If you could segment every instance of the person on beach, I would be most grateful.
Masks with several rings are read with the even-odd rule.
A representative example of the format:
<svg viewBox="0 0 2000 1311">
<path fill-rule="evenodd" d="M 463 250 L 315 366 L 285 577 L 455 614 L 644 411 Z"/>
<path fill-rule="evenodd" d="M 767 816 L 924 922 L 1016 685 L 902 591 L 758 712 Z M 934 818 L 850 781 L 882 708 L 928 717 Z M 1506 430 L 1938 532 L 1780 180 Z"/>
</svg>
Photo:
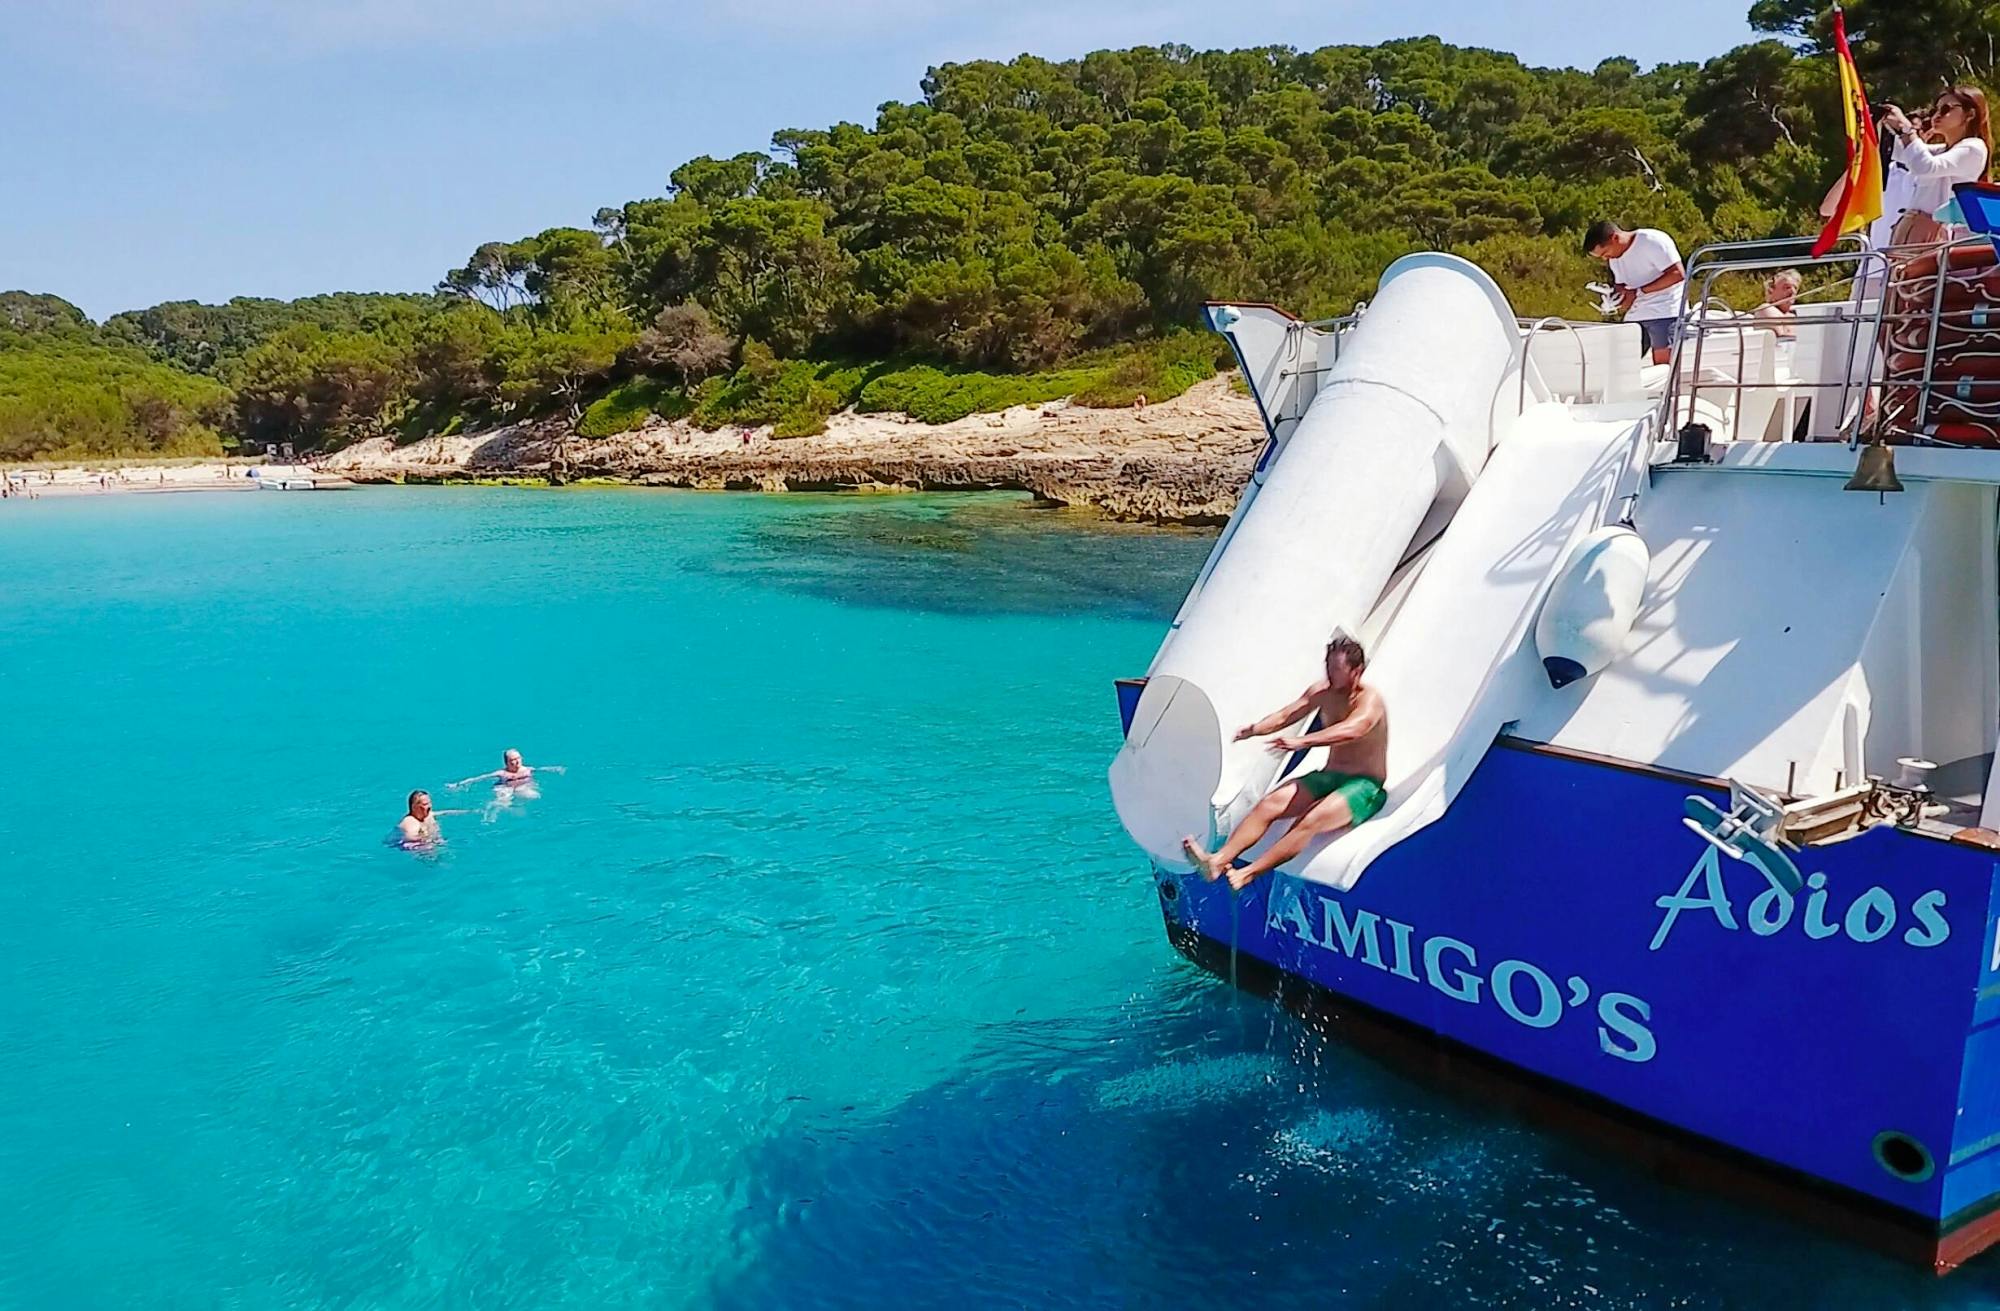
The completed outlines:
<svg viewBox="0 0 2000 1311">
<path fill-rule="evenodd" d="M 1258 877 L 1300 855 L 1312 840 L 1364 822 L 1379 812 L 1385 801 L 1388 729 L 1386 708 L 1379 692 L 1362 681 L 1367 657 L 1359 641 L 1341 633 L 1327 643 L 1324 676 L 1288 705 L 1237 731 L 1234 740 L 1271 736 L 1270 749 L 1283 755 L 1323 747 L 1328 752 L 1322 767 L 1283 782 L 1257 804 L 1215 853 L 1207 853 L 1192 834 L 1183 840 L 1184 850 L 1210 882 L 1225 876 L 1238 892 Z M 1239 869 L 1233 863 L 1281 819 L 1289 819 L 1292 827 L 1265 852 Z M 1313 713 L 1325 727 L 1296 736 L 1282 731 Z"/>
<path fill-rule="evenodd" d="M 515 799 L 535 800 L 541 797 L 535 775 L 537 769 L 558 774 L 566 772 L 561 765 L 533 767 L 526 766 L 521 753 L 515 749 L 507 749 L 503 754 L 503 765 L 501 769 L 478 775 L 450 784 L 451 790 L 459 790 L 477 782 L 490 779 L 494 781 L 494 805 L 500 807 L 510 806 Z"/>
</svg>

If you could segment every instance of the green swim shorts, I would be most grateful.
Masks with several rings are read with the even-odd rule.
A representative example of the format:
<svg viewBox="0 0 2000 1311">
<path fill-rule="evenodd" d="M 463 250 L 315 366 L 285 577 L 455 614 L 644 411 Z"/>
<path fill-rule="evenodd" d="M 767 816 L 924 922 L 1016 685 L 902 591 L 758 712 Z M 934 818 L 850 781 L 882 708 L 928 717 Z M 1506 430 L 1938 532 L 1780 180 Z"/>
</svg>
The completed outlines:
<svg viewBox="0 0 2000 1311">
<path fill-rule="evenodd" d="M 1380 811 L 1386 800 L 1385 790 L 1379 781 L 1362 776 L 1327 770 L 1319 770 L 1300 775 L 1296 780 L 1305 790 L 1319 800 L 1337 792 L 1346 800 L 1355 825 L 1365 822 Z"/>
</svg>

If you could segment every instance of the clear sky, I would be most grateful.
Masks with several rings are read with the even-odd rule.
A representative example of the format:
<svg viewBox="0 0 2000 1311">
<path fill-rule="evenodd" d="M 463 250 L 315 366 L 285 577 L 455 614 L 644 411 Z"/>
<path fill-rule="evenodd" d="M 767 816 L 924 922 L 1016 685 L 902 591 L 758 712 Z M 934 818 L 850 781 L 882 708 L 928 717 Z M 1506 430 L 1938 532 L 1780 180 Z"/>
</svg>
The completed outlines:
<svg viewBox="0 0 2000 1311">
<path fill-rule="evenodd" d="M 1207 49 L 1282 43 L 1301 48 L 1432 33 L 1454 43 L 1512 50 L 1531 64 L 1588 66 L 1616 54 L 1651 63 L 1707 57 L 1750 39 L 1744 0 L 1604 4 L 1604 0 L 1265 0 L 681 0 L 0 0 L 0 42 L 9 68 L 0 81 L 0 287 L 56 292 L 98 317 L 171 299 L 427 288 L 480 243 L 588 221 L 599 206 L 662 192 L 672 167 L 692 156 L 765 148 L 774 129 L 870 121 L 880 102 L 917 99 L 923 70 L 936 63 L 1030 53 L 1060 59 L 1098 48 L 1176 41 Z"/>
</svg>

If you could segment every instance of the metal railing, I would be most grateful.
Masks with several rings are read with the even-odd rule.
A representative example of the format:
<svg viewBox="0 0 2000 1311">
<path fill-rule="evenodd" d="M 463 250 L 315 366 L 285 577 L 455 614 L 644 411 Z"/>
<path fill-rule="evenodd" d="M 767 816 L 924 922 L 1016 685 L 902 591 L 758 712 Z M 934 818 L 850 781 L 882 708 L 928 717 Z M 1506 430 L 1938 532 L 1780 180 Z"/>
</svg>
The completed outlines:
<svg viewBox="0 0 2000 1311">
<path fill-rule="evenodd" d="M 1285 343 L 1276 378 L 1280 384 L 1290 379 L 1293 384 L 1284 405 L 1285 412 L 1265 414 L 1268 438 L 1252 469 L 1252 484 L 1259 483 L 1304 415 L 1319 387 L 1317 379 L 1337 365 L 1343 338 L 1359 323 L 1367 305 L 1363 301 L 1349 314 L 1313 321 L 1293 321 L 1286 325 Z M 1321 364 L 1322 348 L 1312 340 L 1316 337 L 1331 341 L 1332 361 Z M 1301 395 L 1307 379 L 1312 379 L 1310 395 Z M 1239 354 L 1239 366 L 1244 368 L 1246 385 L 1253 385 Z M 1301 363 L 1308 357 L 1309 342 L 1311 365 Z"/>
<path fill-rule="evenodd" d="M 1918 409 L 1914 427 L 1921 432 L 1928 416 L 1933 388 L 1940 385 L 1934 377 L 1940 329 L 1944 319 L 1943 302 L 1946 288 L 1951 279 L 1952 254 L 1958 248 L 1986 244 L 1990 239 L 1984 236 L 1975 236 L 1935 245 L 1933 255 L 1936 265 L 1931 307 L 1929 312 L 1922 375 L 1917 385 Z M 1985 326 L 1977 320 L 1985 310 L 1955 311 L 1951 317 L 1965 316 L 1975 326 Z M 1897 314 L 1899 320 L 1918 316 Z M 1906 382 L 1897 379 L 1896 386 L 1909 386 Z"/>
<path fill-rule="evenodd" d="M 1839 391 L 1835 435 L 1851 427 L 1850 446 L 1857 441 L 1867 406 L 1852 403 L 1857 390 L 1865 397 L 1873 373 L 1887 299 L 1883 293 L 1892 266 L 1888 252 L 1869 250 L 1857 233 L 1823 255 L 1811 255 L 1812 237 L 1710 243 L 1698 248 L 1686 263 L 1684 306 L 1659 409 L 1661 431 L 1677 430 L 1684 402 L 1687 420 L 1694 423 L 1702 390 L 1729 390 L 1728 418 L 1732 439 L 1740 439 L 1745 390 Z M 1715 295 L 1715 282 L 1724 276 L 1810 268 L 1853 269 L 1833 287 L 1852 286 L 1846 309 L 1808 319 L 1797 317 L 1760 321 L 1733 313 Z M 1764 382 L 1746 380 L 1748 331 L 1782 322 L 1807 324 L 1817 330 L 1843 326 L 1851 329 L 1846 342 L 1847 358 L 1836 380 L 1794 378 Z M 1717 332 L 1734 332 L 1737 342 L 1735 376 L 1727 382 L 1704 382 L 1700 371 L 1710 335 Z M 1875 290 L 1872 312 L 1868 292 Z"/>
<path fill-rule="evenodd" d="M 1333 361 L 1308 368 L 1288 371 L 1298 376 L 1316 376 L 1329 372 L 1338 361 L 1342 340 L 1360 321 L 1367 307 L 1365 302 L 1359 302 L 1353 312 L 1330 318 L 1296 323 L 1288 330 L 1294 343 L 1301 341 L 1306 333 L 1314 332 L 1331 339 L 1333 346 Z M 1298 345 L 1287 346 L 1296 359 Z"/>
<path fill-rule="evenodd" d="M 1744 391 L 1770 387 L 1786 392 L 1837 393 L 1837 412 L 1827 431 L 1855 447 L 1864 437 L 1902 437 L 1919 442 L 1947 444 L 1928 431 L 1939 387 L 1959 389 L 1954 408 L 2000 427 L 2000 369 L 1990 384 L 1992 399 L 1972 399 L 1966 380 L 1937 378 L 1942 333 L 1951 328 L 1996 332 L 1995 349 L 1974 353 L 2000 357 L 2000 306 L 1951 310 L 1944 308 L 1956 250 L 1986 247 L 1989 238 L 1977 235 L 1887 250 L 1869 250 L 1856 233 L 1822 256 L 1811 256 L 1808 237 L 1708 244 L 1696 250 L 1686 263 L 1686 294 L 1668 382 L 1659 407 L 1662 432 L 1696 419 L 1695 403 L 1703 391 L 1728 390 L 1730 436 L 1741 439 Z M 1716 281 L 1727 275 L 1768 273 L 1781 269 L 1851 269 L 1849 275 L 1798 297 L 1803 302 L 1834 292 L 1847 293 L 1831 314 L 1753 319 L 1731 313 L 1715 294 Z M 1748 329 L 1790 324 L 1824 332 L 1846 327 L 1845 359 L 1821 360 L 1820 377 L 1757 382 L 1746 379 L 1744 335 Z M 1701 369 L 1709 338 L 1720 331 L 1737 334 L 1735 379 L 1704 382 Z M 1919 261 L 1933 262 L 1927 305 L 1909 306 L 1909 292 L 1897 299 L 1898 273 Z M 1914 412 L 1885 394 L 1878 406 L 1868 402 L 1878 386 L 1914 400 Z M 1921 368 L 1913 373 L 1892 361 L 1917 349 L 1921 338 Z M 1956 275 L 1961 280 L 1977 278 L 1990 267 L 1981 265 Z M 1886 376 L 1877 377 L 1878 351 Z"/>
<path fill-rule="evenodd" d="M 1589 395 L 1588 384 L 1588 350 L 1579 326 L 1559 316 L 1551 315 L 1530 322 L 1517 319 L 1517 327 L 1525 323 L 1522 342 L 1519 395 L 1517 399 L 1517 411 L 1525 413 L 1529 359 L 1533 344 L 1540 332 L 1558 329 L 1569 330 L 1576 344 L 1578 353 L 1578 402 L 1586 402 Z"/>
</svg>

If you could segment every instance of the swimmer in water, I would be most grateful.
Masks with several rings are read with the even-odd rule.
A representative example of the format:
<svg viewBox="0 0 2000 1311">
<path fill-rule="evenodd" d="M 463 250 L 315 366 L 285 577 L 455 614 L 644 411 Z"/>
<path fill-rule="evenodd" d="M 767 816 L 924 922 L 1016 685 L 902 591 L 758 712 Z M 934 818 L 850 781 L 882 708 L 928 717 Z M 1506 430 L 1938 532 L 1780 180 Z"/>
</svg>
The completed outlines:
<svg viewBox="0 0 2000 1311">
<path fill-rule="evenodd" d="M 409 794 L 406 816 L 398 823 L 399 841 L 407 849 L 418 850 L 432 848 L 443 840 L 428 792 L 419 789 Z"/>
<path fill-rule="evenodd" d="M 518 749 L 508 749 L 503 754 L 503 768 L 449 784 L 454 791 L 484 780 L 493 780 L 493 808 L 503 808 L 512 804 L 515 799 L 535 800 L 541 797 L 535 775 L 537 770 L 559 774 L 566 772 L 561 765 L 526 766 Z"/>
</svg>

